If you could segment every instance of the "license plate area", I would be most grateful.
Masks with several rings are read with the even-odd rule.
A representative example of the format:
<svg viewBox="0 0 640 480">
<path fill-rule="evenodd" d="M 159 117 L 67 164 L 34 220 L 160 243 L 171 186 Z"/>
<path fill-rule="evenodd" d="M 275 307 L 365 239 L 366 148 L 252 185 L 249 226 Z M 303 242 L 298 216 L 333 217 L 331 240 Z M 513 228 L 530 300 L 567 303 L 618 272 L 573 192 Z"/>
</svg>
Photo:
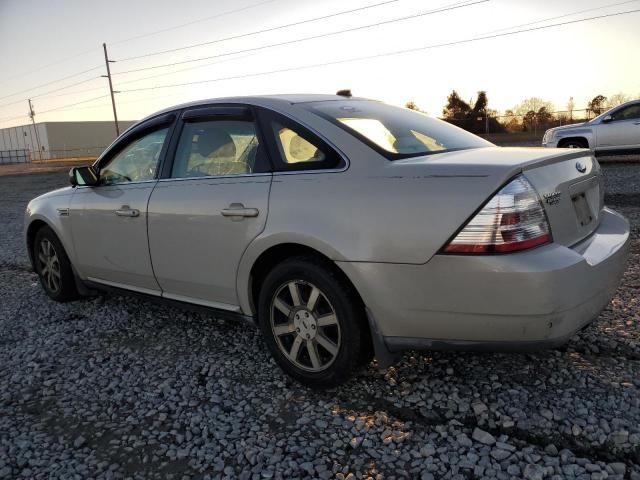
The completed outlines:
<svg viewBox="0 0 640 480">
<path fill-rule="evenodd" d="M 576 215 L 580 227 L 584 227 L 590 224 L 594 219 L 594 215 L 584 192 L 573 195 L 571 198 Z"/>
</svg>

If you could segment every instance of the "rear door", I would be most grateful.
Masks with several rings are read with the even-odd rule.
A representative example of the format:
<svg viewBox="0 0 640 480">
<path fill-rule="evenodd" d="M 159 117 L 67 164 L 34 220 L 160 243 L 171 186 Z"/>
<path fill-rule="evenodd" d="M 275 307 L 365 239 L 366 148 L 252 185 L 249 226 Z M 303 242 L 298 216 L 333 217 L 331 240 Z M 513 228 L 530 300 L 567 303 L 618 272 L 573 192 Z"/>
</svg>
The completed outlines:
<svg viewBox="0 0 640 480">
<path fill-rule="evenodd" d="M 147 230 L 147 204 L 151 193 L 157 182 L 157 172 L 165 152 L 175 115 L 164 115 L 150 120 L 128 132 L 102 157 L 98 165 L 100 173 L 100 184 L 96 186 L 77 186 L 70 204 L 71 230 L 77 257 L 76 266 L 83 277 L 96 282 L 157 295 L 161 294 L 152 270 L 148 247 Z"/>
<path fill-rule="evenodd" d="M 217 106 L 187 110 L 182 115 L 181 130 L 173 147 L 172 160 L 151 195 L 148 210 L 149 244 L 154 271 L 164 297 L 229 310 L 237 311 L 236 274 L 240 259 L 248 244 L 264 229 L 268 211 L 268 202 L 272 176 L 269 161 L 251 107 L 236 106 Z"/>
</svg>

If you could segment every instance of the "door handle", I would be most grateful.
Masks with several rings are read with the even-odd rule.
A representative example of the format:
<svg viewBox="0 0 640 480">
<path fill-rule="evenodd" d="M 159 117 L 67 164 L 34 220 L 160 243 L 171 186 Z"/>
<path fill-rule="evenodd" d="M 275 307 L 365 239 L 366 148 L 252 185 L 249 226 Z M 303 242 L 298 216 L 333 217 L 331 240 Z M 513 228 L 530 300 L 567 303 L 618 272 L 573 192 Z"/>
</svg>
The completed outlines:
<svg viewBox="0 0 640 480">
<path fill-rule="evenodd" d="M 136 217 L 140 216 L 140 211 L 137 209 L 132 209 L 127 205 L 123 205 L 120 209 L 116 210 L 115 209 L 115 214 L 119 216 Z"/>
<path fill-rule="evenodd" d="M 632 123 L 635 125 L 640 125 L 640 121 L 636 122 Z"/>
<path fill-rule="evenodd" d="M 245 208 L 243 204 L 239 203 L 233 203 L 227 208 L 221 210 L 222 216 L 227 217 L 246 217 L 250 218 L 257 217 L 259 213 L 259 210 L 255 208 Z"/>
</svg>

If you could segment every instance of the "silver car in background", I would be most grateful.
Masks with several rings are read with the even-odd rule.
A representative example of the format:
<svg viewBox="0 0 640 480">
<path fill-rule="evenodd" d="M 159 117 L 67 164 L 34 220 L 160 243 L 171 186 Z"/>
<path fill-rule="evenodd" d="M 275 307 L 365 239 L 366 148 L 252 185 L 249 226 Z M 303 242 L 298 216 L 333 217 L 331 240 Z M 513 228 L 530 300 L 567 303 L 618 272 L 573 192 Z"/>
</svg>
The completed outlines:
<svg viewBox="0 0 640 480">
<path fill-rule="evenodd" d="M 500 148 L 454 126 L 419 113 L 373 101 L 340 96 L 288 95 L 207 100 L 174 107 L 147 117 L 121 135 L 92 166 L 71 169 L 71 186 L 42 195 L 28 203 L 24 238 L 35 269 L 47 294 L 56 301 L 69 301 L 102 289 L 135 292 L 168 302 L 204 307 L 256 321 L 276 362 L 291 376 L 312 387 L 339 384 L 374 354 L 386 366 L 397 352 L 407 349 L 474 348 L 519 350 L 560 345 L 598 316 L 615 291 L 624 269 L 629 242 L 629 222 L 603 205 L 600 166 L 588 150 Z"/>
<path fill-rule="evenodd" d="M 640 152 L 640 100 L 634 100 L 610 109 L 588 122 L 566 125 L 550 129 L 545 132 L 542 143 L 543 146 L 553 148 L 588 148 L 598 153 L 607 153 L 611 154 L 633 152 Z"/>
</svg>

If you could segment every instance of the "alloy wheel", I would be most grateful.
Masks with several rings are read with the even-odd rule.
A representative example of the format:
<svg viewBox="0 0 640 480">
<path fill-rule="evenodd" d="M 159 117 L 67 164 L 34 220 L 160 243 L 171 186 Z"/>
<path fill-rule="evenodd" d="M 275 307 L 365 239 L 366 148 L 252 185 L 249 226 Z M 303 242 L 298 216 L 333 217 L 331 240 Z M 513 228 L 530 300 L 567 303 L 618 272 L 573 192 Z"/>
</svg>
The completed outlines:
<svg viewBox="0 0 640 480">
<path fill-rule="evenodd" d="M 328 368 L 334 361 L 339 351 L 341 343 L 341 330 L 337 315 L 335 310 L 326 296 L 318 287 L 306 281 L 300 280 L 291 280 L 280 286 L 271 300 L 270 317 L 271 328 L 280 351 L 297 367 L 306 371 L 319 372 Z"/>
<path fill-rule="evenodd" d="M 59 291 L 61 279 L 61 269 L 59 259 L 56 251 L 52 243 L 47 238 L 43 238 L 40 243 L 38 251 L 39 269 L 40 274 L 49 290 L 55 293 Z"/>
</svg>

